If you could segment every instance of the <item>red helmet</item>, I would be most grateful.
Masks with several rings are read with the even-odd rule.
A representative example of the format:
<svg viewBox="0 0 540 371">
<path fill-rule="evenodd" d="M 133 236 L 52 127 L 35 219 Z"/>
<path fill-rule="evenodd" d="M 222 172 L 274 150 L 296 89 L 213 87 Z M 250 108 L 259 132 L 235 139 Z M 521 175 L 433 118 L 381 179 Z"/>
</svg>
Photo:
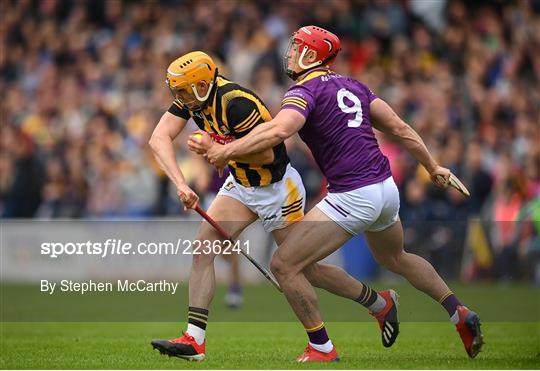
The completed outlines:
<svg viewBox="0 0 540 371">
<path fill-rule="evenodd" d="M 315 26 L 305 26 L 293 33 L 285 55 L 285 69 L 288 76 L 296 80 L 298 76 L 306 71 L 329 62 L 336 56 L 341 49 L 341 44 L 339 38 L 334 34 L 322 28 Z M 288 60 L 290 56 L 290 51 L 293 47 L 297 47 L 298 52 L 300 55 L 298 58 L 298 65 L 304 70 L 299 73 L 294 72 L 288 68 Z M 317 60 L 309 65 L 304 64 L 303 58 L 309 50 L 316 52 Z"/>
</svg>

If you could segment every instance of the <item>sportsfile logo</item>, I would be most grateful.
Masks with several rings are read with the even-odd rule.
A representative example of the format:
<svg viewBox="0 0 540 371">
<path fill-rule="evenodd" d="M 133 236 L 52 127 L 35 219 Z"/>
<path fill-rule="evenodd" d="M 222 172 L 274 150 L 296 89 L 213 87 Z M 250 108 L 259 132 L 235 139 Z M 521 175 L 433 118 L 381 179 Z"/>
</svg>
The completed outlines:
<svg viewBox="0 0 540 371">
<path fill-rule="evenodd" d="M 41 255 L 45 255 L 51 258 L 57 258 L 64 255 L 87 255 L 98 256 L 102 258 L 109 256 L 142 255 L 186 255 L 221 254 L 225 255 L 240 254 L 243 247 L 249 254 L 249 240 L 244 241 L 198 240 L 178 239 L 175 243 L 171 242 L 140 242 L 135 244 L 131 242 L 126 242 L 121 239 L 110 238 L 102 242 L 98 241 L 72 242 L 45 242 L 41 244 Z"/>
</svg>

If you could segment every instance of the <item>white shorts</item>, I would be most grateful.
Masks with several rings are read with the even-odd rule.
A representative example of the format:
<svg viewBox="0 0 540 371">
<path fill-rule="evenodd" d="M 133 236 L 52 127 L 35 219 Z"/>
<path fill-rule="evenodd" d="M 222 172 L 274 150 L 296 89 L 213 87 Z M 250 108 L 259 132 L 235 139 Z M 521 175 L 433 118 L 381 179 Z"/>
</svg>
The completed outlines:
<svg viewBox="0 0 540 371">
<path fill-rule="evenodd" d="M 257 214 L 262 222 L 265 231 L 270 232 L 274 230 L 283 228 L 295 221 L 299 220 L 304 216 L 305 198 L 305 190 L 299 173 L 288 163 L 284 176 L 281 181 L 262 187 L 245 187 L 238 183 L 231 174 L 227 177 L 217 196 L 223 195 L 236 199 L 246 206 L 252 211 Z"/>
<path fill-rule="evenodd" d="M 351 191 L 340 193 L 328 193 L 325 198 L 316 205 L 323 213 L 344 229 L 353 235 L 356 235 L 368 231 L 376 232 L 384 230 L 394 224 L 399 218 L 399 209 L 400 205 L 399 192 L 393 178 L 390 177 L 385 180 L 375 184 L 362 187 Z"/>
</svg>

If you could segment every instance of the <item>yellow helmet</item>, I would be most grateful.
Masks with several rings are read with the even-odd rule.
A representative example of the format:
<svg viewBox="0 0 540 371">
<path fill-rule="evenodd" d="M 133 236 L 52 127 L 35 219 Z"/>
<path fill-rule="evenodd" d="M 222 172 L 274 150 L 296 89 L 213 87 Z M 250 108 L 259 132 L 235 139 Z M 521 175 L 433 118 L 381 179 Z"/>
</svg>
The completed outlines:
<svg viewBox="0 0 540 371">
<path fill-rule="evenodd" d="M 176 100 L 182 105 L 191 110 L 201 109 L 210 95 L 218 73 L 217 67 L 212 59 L 206 53 L 199 51 L 195 51 L 187 54 L 173 61 L 168 67 L 166 83 Z M 202 81 L 206 82 L 208 89 L 203 96 L 199 95 L 196 85 Z M 191 98 L 194 94 L 195 99 Z"/>
</svg>

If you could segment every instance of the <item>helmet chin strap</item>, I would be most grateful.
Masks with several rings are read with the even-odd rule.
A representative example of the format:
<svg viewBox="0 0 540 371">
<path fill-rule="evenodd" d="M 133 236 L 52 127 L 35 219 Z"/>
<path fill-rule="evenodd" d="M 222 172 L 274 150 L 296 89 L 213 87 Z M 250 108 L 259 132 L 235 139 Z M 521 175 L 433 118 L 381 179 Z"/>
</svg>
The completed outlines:
<svg viewBox="0 0 540 371">
<path fill-rule="evenodd" d="M 200 97 L 196 88 L 195 84 L 193 84 L 191 85 L 192 89 L 193 92 L 198 101 L 202 103 L 206 102 L 212 90 L 212 88 L 214 84 L 212 81 L 209 85 L 206 95 L 204 97 Z"/>
<path fill-rule="evenodd" d="M 307 70 L 322 64 L 324 62 L 321 60 L 317 61 L 312 63 L 308 65 L 306 65 L 303 63 L 303 59 L 305 56 L 308 50 L 308 46 L 304 46 L 298 62 L 299 65 L 302 69 Z"/>
</svg>

